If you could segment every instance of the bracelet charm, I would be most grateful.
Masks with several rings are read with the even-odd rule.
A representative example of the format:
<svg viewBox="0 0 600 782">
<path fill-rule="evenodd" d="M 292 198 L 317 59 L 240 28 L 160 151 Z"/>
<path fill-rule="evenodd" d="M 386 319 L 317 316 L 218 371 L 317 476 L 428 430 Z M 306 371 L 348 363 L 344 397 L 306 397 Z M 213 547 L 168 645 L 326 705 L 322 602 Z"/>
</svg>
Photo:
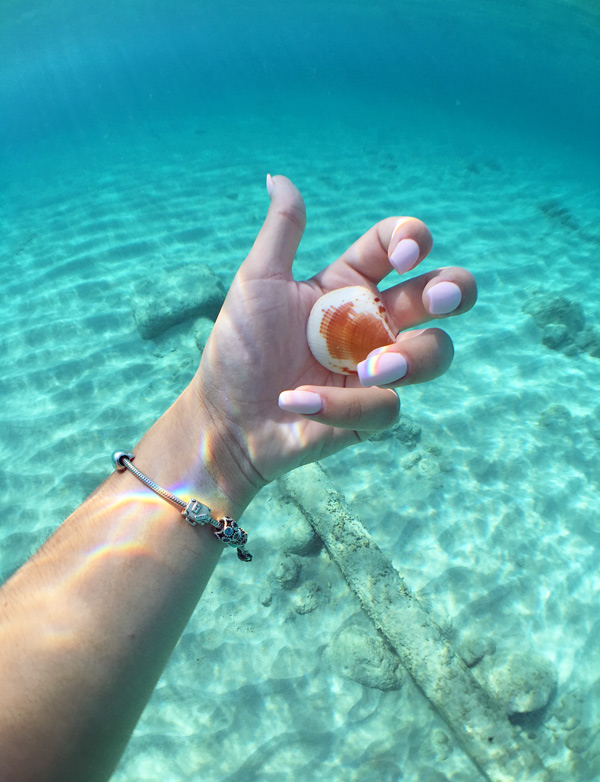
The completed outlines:
<svg viewBox="0 0 600 782">
<path fill-rule="evenodd" d="M 215 528 L 214 534 L 222 542 L 236 548 L 238 559 L 248 562 L 253 560 L 252 554 L 245 549 L 248 537 L 247 533 L 231 518 L 227 516 L 217 520 L 211 516 L 211 509 L 193 497 L 187 502 L 158 485 L 133 465 L 134 454 L 122 451 L 117 451 L 112 454 L 112 461 L 115 468 L 118 472 L 129 471 L 145 485 L 162 498 L 180 508 L 182 515 L 191 526 L 203 526 L 207 523 Z"/>
<path fill-rule="evenodd" d="M 197 499 L 191 498 L 182 514 L 191 526 L 203 525 L 206 523 L 211 523 L 210 508 L 207 506 L 202 504 Z"/>
</svg>

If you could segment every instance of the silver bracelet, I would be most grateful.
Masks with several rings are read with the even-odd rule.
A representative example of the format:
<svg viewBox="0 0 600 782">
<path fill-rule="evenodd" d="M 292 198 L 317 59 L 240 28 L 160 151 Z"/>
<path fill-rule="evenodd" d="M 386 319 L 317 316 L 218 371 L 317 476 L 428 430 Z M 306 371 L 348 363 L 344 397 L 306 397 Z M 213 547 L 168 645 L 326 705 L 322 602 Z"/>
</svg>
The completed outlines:
<svg viewBox="0 0 600 782">
<path fill-rule="evenodd" d="M 126 469 L 159 496 L 182 509 L 181 514 L 192 527 L 208 523 L 215 528 L 214 534 L 220 541 L 236 548 L 239 560 L 248 562 L 252 560 L 252 555 L 244 548 L 248 538 L 247 533 L 231 518 L 226 516 L 220 519 L 216 519 L 211 516 L 211 509 L 197 500 L 193 498 L 187 502 L 156 484 L 133 465 L 134 454 L 121 451 L 117 451 L 112 454 L 112 462 L 117 471 L 122 472 Z"/>
</svg>

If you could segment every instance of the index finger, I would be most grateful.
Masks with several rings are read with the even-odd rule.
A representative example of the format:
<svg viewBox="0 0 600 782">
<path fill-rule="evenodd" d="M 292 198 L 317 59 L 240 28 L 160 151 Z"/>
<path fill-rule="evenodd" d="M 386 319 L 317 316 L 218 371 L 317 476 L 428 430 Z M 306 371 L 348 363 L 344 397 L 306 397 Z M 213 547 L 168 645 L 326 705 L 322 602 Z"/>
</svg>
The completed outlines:
<svg viewBox="0 0 600 782">
<path fill-rule="evenodd" d="M 431 233 L 423 222 L 414 217 L 390 217 L 379 222 L 356 241 L 334 262 L 323 269 L 312 278 L 323 290 L 327 291 L 340 287 L 352 285 L 378 285 L 394 268 L 401 274 L 417 266 L 431 251 L 433 244 Z"/>
</svg>

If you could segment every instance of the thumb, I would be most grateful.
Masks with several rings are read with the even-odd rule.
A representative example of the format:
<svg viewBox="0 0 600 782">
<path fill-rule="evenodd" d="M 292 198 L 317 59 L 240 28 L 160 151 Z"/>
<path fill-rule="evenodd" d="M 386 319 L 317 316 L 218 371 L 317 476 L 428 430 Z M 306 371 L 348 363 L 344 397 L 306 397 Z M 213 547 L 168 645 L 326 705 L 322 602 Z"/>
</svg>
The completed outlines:
<svg viewBox="0 0 600 782">
<path fill-rule="evenodd" d="M 303 199 L 299 191 L 288 178 L 280 175 L 273 177 L 267 174 L 267 188 L 271 201 L 267 216 L 252 248 L 243 265 L 245 275 L 265 277 L 284 274 L 291 278 L 292 264 L 306 225 L 306 212 Z"/>
</svg>

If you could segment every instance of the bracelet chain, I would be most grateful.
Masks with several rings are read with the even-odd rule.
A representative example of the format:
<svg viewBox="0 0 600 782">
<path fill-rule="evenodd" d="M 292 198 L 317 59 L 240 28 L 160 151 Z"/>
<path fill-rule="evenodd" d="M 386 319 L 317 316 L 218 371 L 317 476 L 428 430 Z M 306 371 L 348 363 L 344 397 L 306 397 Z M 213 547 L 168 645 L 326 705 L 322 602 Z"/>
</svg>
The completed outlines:
<svg viewBox="0 0 600 782">
<path fill-rule="evenodd" d="M 162 498 L 182 509 L 181 514 L 191 526 L 202 526 L 207 523 L 215 528 L 215 536 L 224 543 L 236 548 L 238 557 L 243 561 L 251 561 L 253 557 L 245 548 L 248 537 L 244 529 L 231 518 L 227 516 L 217 520 L 211 516 L 211 509 L 198 500 L 193 498 L 186 502 L 157 484 L 133 465 L 134 454 L 121 451 L 115 451 L 112 456 L 112 461 L 117 471 L 121 472 L 126 469 L 150 489 Z"/>
</svg>

